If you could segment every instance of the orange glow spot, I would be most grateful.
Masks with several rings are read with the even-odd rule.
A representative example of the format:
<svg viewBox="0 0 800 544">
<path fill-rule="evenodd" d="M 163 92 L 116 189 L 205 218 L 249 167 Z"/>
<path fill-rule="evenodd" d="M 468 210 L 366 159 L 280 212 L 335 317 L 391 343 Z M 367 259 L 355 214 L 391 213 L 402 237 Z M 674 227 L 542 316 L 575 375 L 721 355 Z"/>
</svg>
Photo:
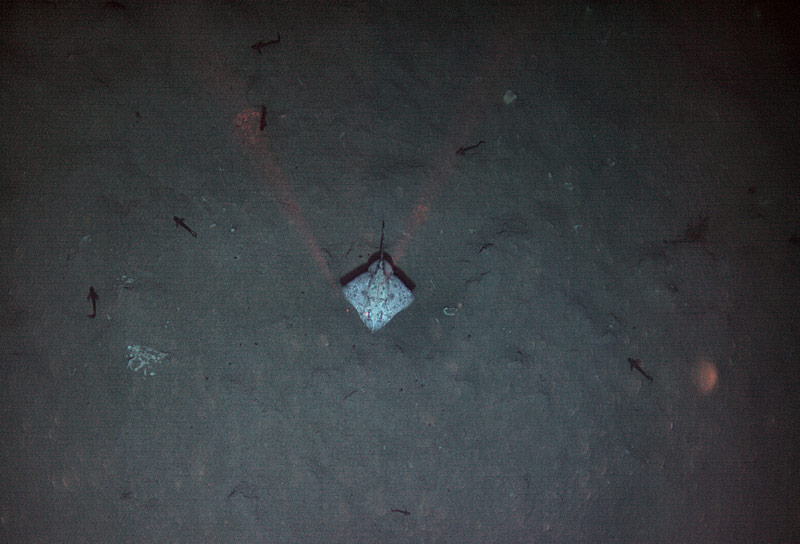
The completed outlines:
<svg viewBox="0 0 800 544">
<path fill-rule="evenodd" d="M 708 361 L 701 360 L 694 366 L 692 373 L 692 379 L 699 392 L 704 395 L 710 394 L 716 387 L 718 382 L 718 371 L 716 365 Z"/>
<path fill-rule="evenodd" d="M 237 114 L 234 119 L 233 125 L 235 133 L 243 146 L 249 150 L 252 150 L 258 142 L 260 118 L 260 110 L 254 109 L 248 109 Z"/>
<path fill-rule="evenodd" d="M 424 223 L 428 218 L 430 214 L 430 204 L 421 202 L 415 205 L 413 212 L 413 219 L 416 224 Z"/>
</svg>

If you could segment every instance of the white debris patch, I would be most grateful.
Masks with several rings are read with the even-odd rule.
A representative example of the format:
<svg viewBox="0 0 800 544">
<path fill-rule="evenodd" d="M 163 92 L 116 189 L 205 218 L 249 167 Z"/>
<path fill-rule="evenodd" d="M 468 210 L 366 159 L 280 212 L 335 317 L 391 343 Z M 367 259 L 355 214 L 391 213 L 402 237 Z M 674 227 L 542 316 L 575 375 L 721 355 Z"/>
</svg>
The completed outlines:
<svg viewBox="0 0 800 544">
<path fill-rule="evenodd" d="M 135 345 L 129 345 L 127 348 L 128 368 L 135 372 L 142 370 L 143 376 L 153 376 L 156 372 L 155 368 L 163 362 L 168 357 L 167 353 L 160 352 L 147 346 Z"/>
</svg>

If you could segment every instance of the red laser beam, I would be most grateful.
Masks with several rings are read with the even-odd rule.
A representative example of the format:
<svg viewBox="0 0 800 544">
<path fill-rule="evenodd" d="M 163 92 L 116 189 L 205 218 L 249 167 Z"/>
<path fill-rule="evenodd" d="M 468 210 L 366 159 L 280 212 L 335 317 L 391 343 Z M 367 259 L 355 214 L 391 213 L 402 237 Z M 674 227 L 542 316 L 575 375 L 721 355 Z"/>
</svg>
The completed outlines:
<svg viewBox="0 0 800 544">
<path fill-rule="evenodd" d="M 391 252 L 394 261 L 399 262 L 406 253 L 411 240 L 427 221 L 438 196 L 454 176 L 456 162 L 458 158 L 454 152 L 472 135 L 479 123 L 484 117 L 482 105 L 495 93 L 502 94 L 501 75 L 508 71 L 507 65 L 512 40 L 506 39 L 499 42 L 495 54 L 490 54 L 483 70 L 479 72 L 487 75 L 475 80 L 481 83 L 472 87 L 466 94 L 461 107 L 455 111 L 472 112 L 466 116 L 459 118 L 459 125 L 450 130 L 450 137 L 445 140 L 434 160 L 431 169 L 434 173 L 425 183 L 406 223 L 406 236 L 397 243 Z"/>
<path fill-rule="evenodd" d="M 275 197 L 288 221 L 298 229 L 301 238 L 313 260 L 318 266 L 330 285 L 335 287 L 339 284 L 333 278 L 322 251 L 302 210 L 274 154 L 268 149 L 260 129 L 261 109 L 250 109 L 237 114 L 234 125 L 239 132 L 242 145 L 248 157 L 255 165 L 256 170 L 261 172 L 269 190 Z"/>
<path fill-rule="evenodd" d="M 233 120 L 234 136 L 239 142 L 244 155 L 251 161 L 256 171 L 262 174 L 267 187 L 275 196 L 288 220 L 295 225 L 305 247 L 329 284 L 338 288 L 338 282 L 333 279 L 323 253 L 277 159 L 269 149 L 268 134 L 261 130 L 262 111 L 261 107 L 246 109 L 235 115 Z M 222 107 L 235 103 L 248 91 L 241 78 L 230 69 L 230 65 L 218 52 L 206 57 L 195 56 L 192 52 L 200 50 L 217 50 L 209 44 L 198 44 L 199 40 L 208 39 L 206 33 L 175 32 L 168 35 L 172 47 L 181 52 L 187 76 L 192 77 L 201 94 L 214 100 Z M 190 26 L 199 27 L 204 23 L 195 18 Z M 190 10 L 183 18 L 197 17 Z"/>
</svg>

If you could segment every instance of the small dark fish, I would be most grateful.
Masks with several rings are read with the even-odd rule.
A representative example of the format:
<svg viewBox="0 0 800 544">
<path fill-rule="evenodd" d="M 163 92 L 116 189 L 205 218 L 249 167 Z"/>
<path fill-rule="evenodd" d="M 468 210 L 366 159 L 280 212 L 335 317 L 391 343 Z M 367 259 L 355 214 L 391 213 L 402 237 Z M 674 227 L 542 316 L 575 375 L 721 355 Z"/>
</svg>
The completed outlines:
<svg viewBox="0 0 800 544">
<path fill-rule="evenodd" d="M 479 141 L 478 143 L 473 145 L 464 147 L 460 147 L 455 153 L 456 153 L 456 155 L 462 156 L 466 154 L 466 152 L 474 149 L 478 147 L 482 144 L 486 142 L 482 141 Z"/>
<path fill-rule="evenodd" d="M 653 382 L 653 377 L 644 371 L 640 364 L 640 360 L 635 359 L 631 358 L 627 358 L 630 365 L 630 370 L 636 370 L 642 374 L 648 381 Z"/>
<path fill-rule="evenodd" d="M 279 33 L 277 39 L 266 41 L 261 40 L 251 46 L 251 48 L 257 51 L 260 56 L 262 53 L 261 49 L 264 47 L 275 44 L 280 43 L 280 35 Z"/>
<path fill-rule="evenodd" d="M 261 131 L 265 130 L 266 124 L 266 107 L 263 105 L 261 105 L 260 123 L 259 126 Z"/>
<path fill-rule="evenodd" d="M 197 233 L 190 228 L 184 221 L 184 218 L 180 218 L 174 215 L 173 220 L 174 220 L 176 224 L 176 228 L 181 227 L 188 231 L 193 237 L 197 238 Z"/>
<path fill-rule="evenodd" d="M 87 296 L 87 300 L 91 301 L 93 310 L 92 314 L 86 316 L 90 318 L 95 318 L 97 314 L 96 311 L 96 302 L 99 298 L 99 296 L 93 287 L 94 286 L 90 286 L 89 293 Z"/>
<path fill-rule="evenodd" d="M 681 237 L 670 240 L 664 240 L 664 244 L 680 244 L 684 243 L 688 244 L 702 242 L 709 228 L 709 218 L 706 216 L 699 216 L 696 220 L 690 221 Z"/>
</svg>

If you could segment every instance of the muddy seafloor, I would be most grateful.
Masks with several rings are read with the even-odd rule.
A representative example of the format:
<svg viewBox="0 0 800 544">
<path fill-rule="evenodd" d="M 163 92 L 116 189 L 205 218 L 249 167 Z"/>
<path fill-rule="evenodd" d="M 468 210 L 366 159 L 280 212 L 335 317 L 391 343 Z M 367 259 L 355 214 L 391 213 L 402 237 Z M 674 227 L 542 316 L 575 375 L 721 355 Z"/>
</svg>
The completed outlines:
<svg viewBox="0 0 800 544">
<path fill-rule="evenodd" d="M 353 3 L 336 9 L 289 3 L 160 4 L 128 2 L 14 2 L 2 8 L 2 71 L 2 268 L 0 541 L 17 542 L 785 542 L 797 539 L 798 234 L 797 43 L 789 14 L 767 4 L 649 6 L 576 3 L 517 7 L 471 3 Z M 415 303 L 374 335 L 368 332 L 339 292 L 339 280 L 377 251 L 384 220 L 388 252 L 414 285 Z M 87 293 L 97 291 L 95 319 Z"/>
</svg>

